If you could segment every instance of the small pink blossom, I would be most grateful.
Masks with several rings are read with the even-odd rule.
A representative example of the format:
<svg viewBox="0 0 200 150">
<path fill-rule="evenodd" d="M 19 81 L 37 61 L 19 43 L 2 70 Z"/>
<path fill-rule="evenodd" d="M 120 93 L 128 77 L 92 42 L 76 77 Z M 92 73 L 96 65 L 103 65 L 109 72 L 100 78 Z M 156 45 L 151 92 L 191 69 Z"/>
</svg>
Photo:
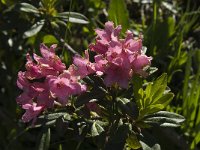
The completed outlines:
<svg viewBox="0 0 200 150">
<path fill-rule="evenodd" d="M 21 107 L 27 111 L 25 113 L 22 117 L 22 121 L 24 122 L 28 122 L 32 120 L 33 120 L 34 123 L 36 119 L 39 114 L 43 111 L 44 107 L 42 106 L 37 106 L 37 104 L 35 103 L 31 104 L 26 104 Z"/>
<path fill-rule="evenodd" d="M 57 77 L 55 76 L 50 76 L 48 77 L 48 81 L 51 93 L 54 98 L 58 98 L 58 100 L 60 103 L 65 105 L 68 101 L 69 96 L 79 94 L 82 92 L 84 92 L 86 90 L 86 86 L 79 83 L 78 82 L 78 81 L 71 77 L 70 73 L 66 71 L 67 72 L 65 72 Z"/>
<path fill-rule="evenodd" d="M 53 45 L 49 48 L 47 47 L 43 44 L 40 45 L 40 50 L 43 57 L 49 64 L 49 65 L 55 69 L 56 70 L 60 72 L 61 72 L 66 69 L 66 68 L 65 64 L 61 62 L 61 60 L 55 53 L 55 48 L 58 46 L 54 44 L 55 45 Z"/>
<path fill-rule="evenodd" d="M 94 64 L 89 61 L 89 55 L 87 49 L 85 52 L 85 56 L 84 58 L 80 56 L 76 55 L 74 56 L 73 61 L 74 66 L 75 64 L 74 69 L 74 71 L 76 75 L 81 77 L 82 78 L 83 78 L 88 75 L 94 73 L 95 73 L 95 68 Z"/>
<path fill-rule="evenodd" d="M 95 66 L 96 74 L 100 76 L 103 75 L 104 71 L 105 73 L 106 66 L 108 62 L 106 59 L 104 59 L 103 55 L 99 55 L 101 54 L 97 55 L 93 58 L 95 58 Z"/>
<path fill-rule="evenodd" d="M 121 30 L 121 26 L 117 26 L 115 29 L 114 26 L 113 22 L 108 21 L 110 22 L 105 23 L 105 28 L 104 30 L 100 29 L 96 29 L 95 31 L 97 34 L 96 40 L 96 44 L 90 44 L 89 48 L 93 51 L 94 51 L 100 54 L 105 54 L 107 52 L 109 45 L 111 41 L 118 41 L 118 37 Z"/>
<path fill-rule="evenodd" d="M 121 87 L 123 88 L 127 88 L 128 87 L 128 83 L 130 79 L 132 71 L 131 73 L 131 70 L 129 70 L 125 68 L 116 66 L 117 65 L 110 65 L 110 66 L 105 72 L 106 75 L 104 79 L 105 85 L 109 87 L 110 86 L 111 86 L 116 83 L 117 84 Z"/>
<path fill-rule="evenodd" d="M 25 73 L 26 77 L 31 80 L 33 79 L 37 79 L 43 77 L 40 66 L 34 62 L 35 61 L 31 58 L 30 54 L 28 54 L 26 55 L 27 61 L 27 62 L 25 66 L 26 66 L 26 70 L 27 70 Z"/>
</svg>

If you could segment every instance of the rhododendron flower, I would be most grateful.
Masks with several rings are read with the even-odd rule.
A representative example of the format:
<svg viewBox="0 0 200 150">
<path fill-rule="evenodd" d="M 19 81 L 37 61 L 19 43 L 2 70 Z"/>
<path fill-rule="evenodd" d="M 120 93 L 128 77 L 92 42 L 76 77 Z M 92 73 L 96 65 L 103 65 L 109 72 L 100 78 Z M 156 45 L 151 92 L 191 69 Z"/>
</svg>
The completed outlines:
<svg viewBox="0 0 200 150">
<path fill-rule="evenodd" d="M 22 121 L 27 122 L 31 121 L 33 118 L 33 121 L 34 123 L 37 117 L 41 112 L 42 110 L 43 112 L 44 107 L 42 106 L 37 106 L 37 104 L 35 103 L 31 104 L 26 104 L 21 107 L 27 111 L 25 113 L 22 117 Z"/>
<path fill-rule="evenodd" d="M 131 31 L 127 30 L 125 39 L 120 39 L 119 36 L 121 30 L 121 26 L 116 26 L 118 27 L 114 28 L 114 24 L 112 22 L 108 22 L 106 23 L 105 24 L 105 29 L 97 29 L 96 31 L 97 35 L 95 44 L 92 44 L 88 47 L 93 51 L 97 53 L 95 57 L 95 63 L 94 63 L 97 75 L 101 75 L 105 74 L 105 76 L 104 81 L 107 86 L 111 86 L 116 83 L 121 87 L 123 88 L 127 88 L 130 79 L 134 74 L 138 74 L 142 76 L 146 76 L 149 75 L 145 72 L 144 68 L 149 65 L 151 64 L 152 57 L 147 57 L 142 51 L 142 40 L 137 38 L 133 38 L 133 34 Z"/>
<path fill-rule="evenodd" d="M 43 111 L 48 108 L 52 108 L 56 102 L 64 106 L 68 104 L 69 98 L 74 95 L 78 95 L 87 90 L 86 85 L 80 83 L 80 80 L 91 74 L 96 74 L 103 77 L 105 85 L 109 87 L 116 83 L 122 88 L 128 88 L 129 80 L 136 74 L 146 77 L 148 74 L 145 70 L 151 63 L 152 58 L 145 55 L 144 49 L 142 46 L 142 40 L 139 38 L 134 38 L 133 33 L 128 30 L 124 39 L 120 39 L 121 26 L 114 27 L 113 22 L 107 22 L 105 25 L 105 29 L 96 29 L 97 36 L 95 44 L 90 44 L 89 49 L 95 52 L 94 62 L 90 62 L 88 50 L 84 51 L 86 56 L 82 57 L 76 54 L 73 59 L 73 63 L 67 70 L 65 65 L 55 53 L 56 45 L 53 45 L 49 48 L 42 44 L 40 46 L 41 57 L 33 53 L 33 57 L 28 54 L 27 55 L 26 71 L 18 73 L 17 85 L 23 92 L 16 99 L 17 103 L 23 107 L 26 111 L 22 118 L 23 122 L 28 122 L 31 120 L 36 120 L 37 116 Z M 96 109 L 97 103 L 90 103 L 86 105 L 89 109 Z"/>
<path fill-rule="evenodd" d="M 117 83 L 120 87 L 125 88 L 127 88 L 129 80 L 130 80 L 131 74 L 132 73 L 131 70 L 129 70 L 125 68 L 117 66 L 112 64 L 113 65 L 109 67 L 105 72 L 106 76 L 105 75 L 104 81 L 106 86 L 112 86 L 112 84 Z"/>
<path fill-rule="evenodd" d="M 17 85 L 23 92 L 18 96 L 16 100 L 18 104 L 22 106 L 26 111 L 22 118 L 23 122 L 28 122 L 31 120 L 35 121 L 38 115 L 44 110 L 48 108 L 52 108 L 54 106 L 54 102 L 57 101 L 64 105 L 66 105 L 68 101 L 68 97 L 72 95 L 76 95 L 86 90 L 86 86 L 80 83 L 79 82 L 79 75 L 70 74 L 70 67 L 69 71 L 65 70 L 66 66 L 62 63 L 60 58 L 55 54 L 56 45 L 53 45 L 49 48 L 42 44 L 41 43 L 40 49 L 42 57 L 35 54 L 34 53 L 32 58 L 29 53 L 27 56 L 26 71 L 24 72 L 20 71 L 18 74 Z"/>
<path fill-rule="evenodd" d="M 88 47 L 92 50 L 98 53 L 103 54 L 107 51 L 109 45 L 111 40 L 113 41 L 117 41 L 118 39 L 119 34 L 121 30 L 121 26 L 117 26 L 115 29 L 114 26 L 113 22 L 108 21 L 108 22 L 105 23 L 105 28 L 104 30 L 100 29 L 96 29 L 95 31 L 97 34 L 96 40 L 96 44 L 92 44 Z"/>
<path fill-rule="evenodd" d="M 58 46 L 54 44 L 55 45 L 53 45 L 49 48 L 47 47 L 43 44 L 40 45 L 40 50 L 43 57 L 48 63 L 48 64 L 56 70 L 60 72 L 61 72 L 66 69 L 66 67 L 64 63 L 62 63 L 60 58 L 55 54 L 55 50 L 54 49 Z"/>
<path fill-rule="evenodd" d="M 43 44 L 41 44 L 40 49 L 40 51 L 43 57 L 41 57 L 35 54 L 33 54 L 33 58 L 31 58 L 30 54 L 27 54 L 27 60 L 26 67 L 27 71 L 25 73 L 27 78 L 31 80 L 34 79 L 38 79 L 44 77 L 45 77 L 48 75 L 58 75 L 60 71 L 61 72 L 66 68 L 65 64 L 62 63 L 60 59 L 56 54 L 55 56 L 55 51 L 56 45 L 53 45 L 49 48 L 48 48 Z"/>
<path fill-rule="evenodd" d="M 95 68 L 94 64 L 89 61 L 89 55 L 87 49 L 85 52 L 85 56 L 84 58 L 80 56 L 76 55 L 75 55 L 73 59 L 73 64 L 76 66 L 70 66 L 73 67 L 73 71 L 76 75 L 81 77 L 82 78 L 83 78 L 90 74 L 95 73 Z"/>
<path fill-rule="evenodd" d="M 55 76 L 50 76 L 48 77 L 48 81 L 50 89 L 52 96 L 56 98 L 57 97 L 59 102 L 63 104 L 66 104 L 69 96 L 72 95 L 79 94 L 84 91 L 86 91 L 86 86 L 79 83 L 78 84 L 78 80 L 75 77 L 71 76 L 71 74 L 70 73 L 66 71 L 57 77 Z"/>
</svg>

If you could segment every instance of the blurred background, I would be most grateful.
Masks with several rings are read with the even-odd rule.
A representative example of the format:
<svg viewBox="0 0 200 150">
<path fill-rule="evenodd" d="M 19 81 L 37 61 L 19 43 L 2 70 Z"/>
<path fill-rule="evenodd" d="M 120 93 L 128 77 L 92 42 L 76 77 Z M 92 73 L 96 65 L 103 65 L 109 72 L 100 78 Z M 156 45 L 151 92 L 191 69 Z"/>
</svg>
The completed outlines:
<svg viewBox="0 0 200 150">
<path fill-rule="evenodd" d="M 38 53 L 40 43 L 44 43 L 48 46 L 52 44 L 58 44 L 57 52 L 68 67 L 71 62 L 72 56 L 76 53 L 83 54 L 84 50 L 87 49 L 89 43 L 94 42 L 95 35 L 94 28 L 103 28 L 105 21 L 112 20 L 117 25 L 121 24 L 125 32 L 128 28 L 137 36 L 143 36 L 143 45 L 147 47 L 147 55 L 153 57 L 152 66 L 159 69 L 150 78 L 156 78 L 165 71 L 168 75 L 168 84 L 175 96 L 171 103 L 166 109 L 169 111 L 178 113 L 184 116 L 186 120 L 181 128 L 152 131 L 158 136 L 163 149 L 200 149 L 200 52 L 200 0 L 100 0 L 4 0 L 0 0 L 0 149 L 13 149 L 18 150 L 35 149 L 37 143 L 37 139 L 40 129 L 28 130 L 26 125 L 20 121 L 23 112 L 19 106 L 18 107 L 15 100 L 20 92 L 16 86 L 16 81 L 18 70 L 24 70 L 25 58 L 27 52 L 33 52 Z M 52 143 L 52 149 L 59 149 L 58 143 Z"/>
</svg>

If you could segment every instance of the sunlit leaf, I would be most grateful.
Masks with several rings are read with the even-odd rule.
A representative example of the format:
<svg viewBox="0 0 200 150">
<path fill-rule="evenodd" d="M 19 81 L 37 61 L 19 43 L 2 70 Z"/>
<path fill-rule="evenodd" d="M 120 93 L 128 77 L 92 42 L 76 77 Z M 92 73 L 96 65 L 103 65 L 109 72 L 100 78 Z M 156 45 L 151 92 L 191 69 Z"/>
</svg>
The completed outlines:
<svg viewBox="0 0 200 150">
<path fill-rule="evenodd" d="M 158 125 L 164 127 L 176 127 L 180 126 L 183 121 L 184 123 L 185 118 L 182 116 L 178 114 L 170 112 L 165 111 L 161 111 L 147 116 L 144 118 L 145 120 L 144 122 L 149 124 L 153 124 Z"/>
<path fill-rule="evenodd" d="M 94 137 L 100 135 L 104 130 L 102 126 L 101 126 L 96 122 L 95 121 L 92 125 L 91 129 L 91 133 L 92 137 Z"/>
<path fill-rule="evenodd" d="M 38 9 L 34 6 L 30 4 L 26 3 L 20 3 L 15 6 L 16 11 L 18 9 L 21 11 L 31 13 L 39 13 Z"/>
<path fill-rule="evenodd" d="M 54 37 L 56 36 L 50 35 L 45 35 L 43 38 L 43 39 L 42 43 L 49 44 L 57 44 L 58 42 L 58 40 Z"/>
<path fill-rule="evenodd" d="M 109 4 L 109 8 L 108 12 L 109 20 L 113 21 L 114 22 L 118 25 L 122 25 L 122 30 L 123 32 L 127 30 L 129 26 L 129 18 L 128 11 L 126 7 L 126 4 L 124 0 L 111 0 Z"/>
<path fill-rule="evenodd" d="M 126 142 L 128 146 L 129 147 L 133 149 L 138 149 L 142 146 L 141 145 L 138 139 L 137 140 L 137 136 L 133 134 L 129 135 L 129 136 L 126 140 Z"/>
<path fill-rule="evenodd" d="M 63 13 L 58 13 L 57 16 L 59 18 L 67 22 L 68 22 L 68 21 L 72 23 L 87 24 L 89 23 L 87 18 L 83 15 L 79 13 L 73 12 L 61 12 Z"/>
<path fill-rule="evenodd" d="M 24 31 L 23 38 L 27 38 L 35 35 L 43 28 L 45 21 L 43 20 L 39 20 L 41 21 L 36 22 L 30 29 L 25 32 Z"/>
</svg>

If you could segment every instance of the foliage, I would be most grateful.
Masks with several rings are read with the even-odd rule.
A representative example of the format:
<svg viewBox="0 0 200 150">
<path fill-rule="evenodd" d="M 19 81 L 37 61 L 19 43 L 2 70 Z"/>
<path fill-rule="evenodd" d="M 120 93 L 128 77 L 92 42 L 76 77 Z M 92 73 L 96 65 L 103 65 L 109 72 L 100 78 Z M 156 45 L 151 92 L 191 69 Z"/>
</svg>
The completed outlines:
<svg viewBox="0 0 200 150">
<path fill-rule="evenodd" d="M 199 2 L 194 0 L 181 1 L 137 0 L 112 0 L 108 1 L 94 0 L 71 1 L 57 0 L 38 0 L 34 1 L 26 0 L 0 0 L 0 59 L 1 63 L 0 72 L 1 81 L 0 86 L 0 116 L 1 120 L 0 129 L 0 149 L 49 149 L 64 149 L 67 147 L 70 149 L 141 149 L 185 149 L 199 149 L 200 137 L 200 95 L 199 62 L 200 58 L 199 39 Z M 29 124 L 22 123 L 20 119 L 23 112 L 17 105 L 15 101 L 16 97 L 20 92 L 16 87 L 16 82 L 17 72 L 24 69 L 25 54 L 28 52 L 33 53 L 38 53 L 39 43 L 44 43 L 49 46 L 55 43 L 58 44 L 57 54 L 60 55 L 64 63 L 68 66 L 72 63 L 72 56 L 76 53 L 82 54 L 83 50 L 87 49 L 89 43 L 94 40 L 93 28 L 102 28 L 103 24 L 109 19 L 113 21 L 116 25 L 121 23 L 124 30 L 128 28 L 137 36 L 144 36 L 143 43 L 148 49 L 147 54 L 153 56 L 152 66 L 159 69 L 145 80 L 135 76 L 132 80 L 131 86 L 125 90 L 116 87 L 110 88 L 106 88 L 101 78 L 95 76 L 84 79 L 86 83 L 90 85 L 90 90 L 75 98 L 73 105 L 49 110 L 39 117 L 34 127 Z M 92 100 L 96 100 L 102 112 L 103 117 L 99 117 L 98 113 L 89 111 L 85 104 Z M 166 127 L 174 127 L 181 126 L 181 128 L 163 128 Z M 164 72 L 168 74 L 161 74 Z"/>
</svg>

